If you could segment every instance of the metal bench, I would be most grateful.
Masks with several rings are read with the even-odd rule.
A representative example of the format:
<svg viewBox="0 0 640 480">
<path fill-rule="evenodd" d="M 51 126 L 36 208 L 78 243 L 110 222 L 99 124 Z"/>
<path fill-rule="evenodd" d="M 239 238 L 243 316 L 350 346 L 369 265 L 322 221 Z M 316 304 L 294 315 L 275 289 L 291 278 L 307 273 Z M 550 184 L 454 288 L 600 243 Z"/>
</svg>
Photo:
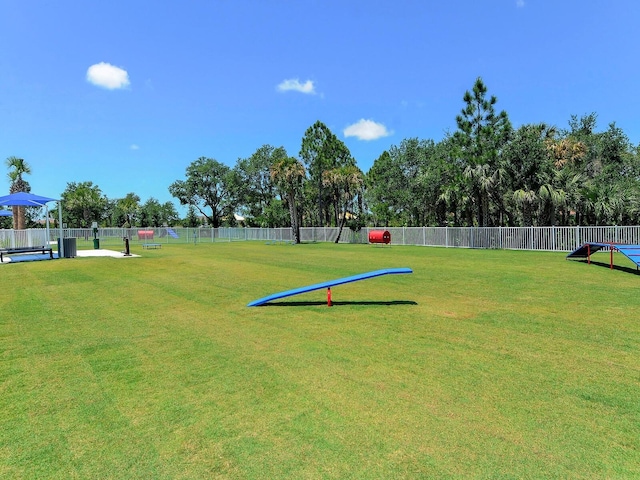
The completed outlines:
<svg viewBox="0 0 640 480">
<path fill-rule="evenodd" d="M 4 248 L 0 249 L 0 262 L 3 262 L 3 256 L 6 255 L 18 254 L 29 253 L 43 253 L 49 252 L 50 258 L 53 259 L 53 250 L 51 247 L 43 246 L 39 246 L 35 247 L 24 247 L 8 248 Z"/>
<path fill-rule="evenodd" d="M 154 248 L 152 249 L 161 248 L 162 244 L 158 243 L 145 243 L 141 245 L 143 249 L 147 249 Z"/>
</svg>

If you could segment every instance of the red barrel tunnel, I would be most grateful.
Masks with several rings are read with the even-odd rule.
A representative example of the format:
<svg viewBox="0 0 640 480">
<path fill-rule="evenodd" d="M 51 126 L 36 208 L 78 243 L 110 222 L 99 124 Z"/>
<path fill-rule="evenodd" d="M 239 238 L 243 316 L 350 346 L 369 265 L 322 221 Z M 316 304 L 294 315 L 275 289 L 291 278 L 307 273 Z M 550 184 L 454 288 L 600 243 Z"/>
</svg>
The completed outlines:
<svg viewBox="0 0 640 480">
<path fill-rule="evenodd" d="M 141 240 L 153 240 L 154 236 L 154 230 L 138 230 L 137 235 L 138 233 L 138 239 Z"/>
<path fill-rule="evenodd" d="M 391 236 L 389 231 L 385 230 L 373 230 L 369 232 L 369 243 L 376 243 L 389 244 L 391 240 Z"/>
</svg>

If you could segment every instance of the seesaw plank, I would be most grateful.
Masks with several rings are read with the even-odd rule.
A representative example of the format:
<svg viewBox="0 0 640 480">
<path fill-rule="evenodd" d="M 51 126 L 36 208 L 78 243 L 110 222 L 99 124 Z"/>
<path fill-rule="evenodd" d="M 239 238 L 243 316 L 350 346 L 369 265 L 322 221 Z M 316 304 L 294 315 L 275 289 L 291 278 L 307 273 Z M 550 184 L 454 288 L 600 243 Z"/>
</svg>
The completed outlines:
<svg viewBox="0 0 640 480">
<path fill-rule="evenodd" d="M 259 306 L 274 300 L 296 295 L 316 290 L 327 288 L 334 286 L 363 280 L 384 275 L 393 274 L 406 274 L 413 273 L 410 268 L 392 268 L 388 269 L 383 269 L 328 281 L 298 288 L 277 293 L 250 302 L 247 306 L 250 307 Z"/>
</svg>

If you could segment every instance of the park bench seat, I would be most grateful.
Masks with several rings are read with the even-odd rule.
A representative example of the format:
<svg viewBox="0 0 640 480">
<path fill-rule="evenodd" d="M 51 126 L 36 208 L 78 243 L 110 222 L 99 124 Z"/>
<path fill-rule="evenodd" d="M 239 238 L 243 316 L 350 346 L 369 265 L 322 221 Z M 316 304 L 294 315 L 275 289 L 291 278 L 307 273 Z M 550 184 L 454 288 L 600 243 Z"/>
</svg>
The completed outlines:
<svg viewBox="0 0 640 480">
<path fill-rule="evenodd" d="M 162 244 L 158 243 L 146 243 L 142 244 L 143 249 L 147 249 L 151 248 L 155 249 L 157 248 L 161 248 Z"/>
<path fill-rule="evenodd" d="M 51 247 L 43 246 L 35 246 L 33 247 L 26 247 L 4 248 L 0 248 L 0 262 L 3 262 L 3 256 L 6 255 L 18 254 L 31 253 L 41 253 L 43 254 L 47 252 L 49 253 L 51 259 L 53 259 L 53 250 Z"/>
</svg>

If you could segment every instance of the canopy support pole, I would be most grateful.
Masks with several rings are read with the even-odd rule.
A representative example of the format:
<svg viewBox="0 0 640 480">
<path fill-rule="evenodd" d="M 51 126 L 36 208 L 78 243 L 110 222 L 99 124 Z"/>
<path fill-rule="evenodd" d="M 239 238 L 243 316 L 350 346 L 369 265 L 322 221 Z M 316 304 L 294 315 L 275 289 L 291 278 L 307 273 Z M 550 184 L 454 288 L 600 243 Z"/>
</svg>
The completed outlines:
<svg viewBox="0 0 640 480">
<path fill-rule="evenodd" d="M 63 235 L 62 212 L 62 201 L 60 200 L 57 202 L 58 204 L 59 230 L 59 248 L 58 257 L 59 259 L 64 258 L 64 246 Z"/>
</svg>

